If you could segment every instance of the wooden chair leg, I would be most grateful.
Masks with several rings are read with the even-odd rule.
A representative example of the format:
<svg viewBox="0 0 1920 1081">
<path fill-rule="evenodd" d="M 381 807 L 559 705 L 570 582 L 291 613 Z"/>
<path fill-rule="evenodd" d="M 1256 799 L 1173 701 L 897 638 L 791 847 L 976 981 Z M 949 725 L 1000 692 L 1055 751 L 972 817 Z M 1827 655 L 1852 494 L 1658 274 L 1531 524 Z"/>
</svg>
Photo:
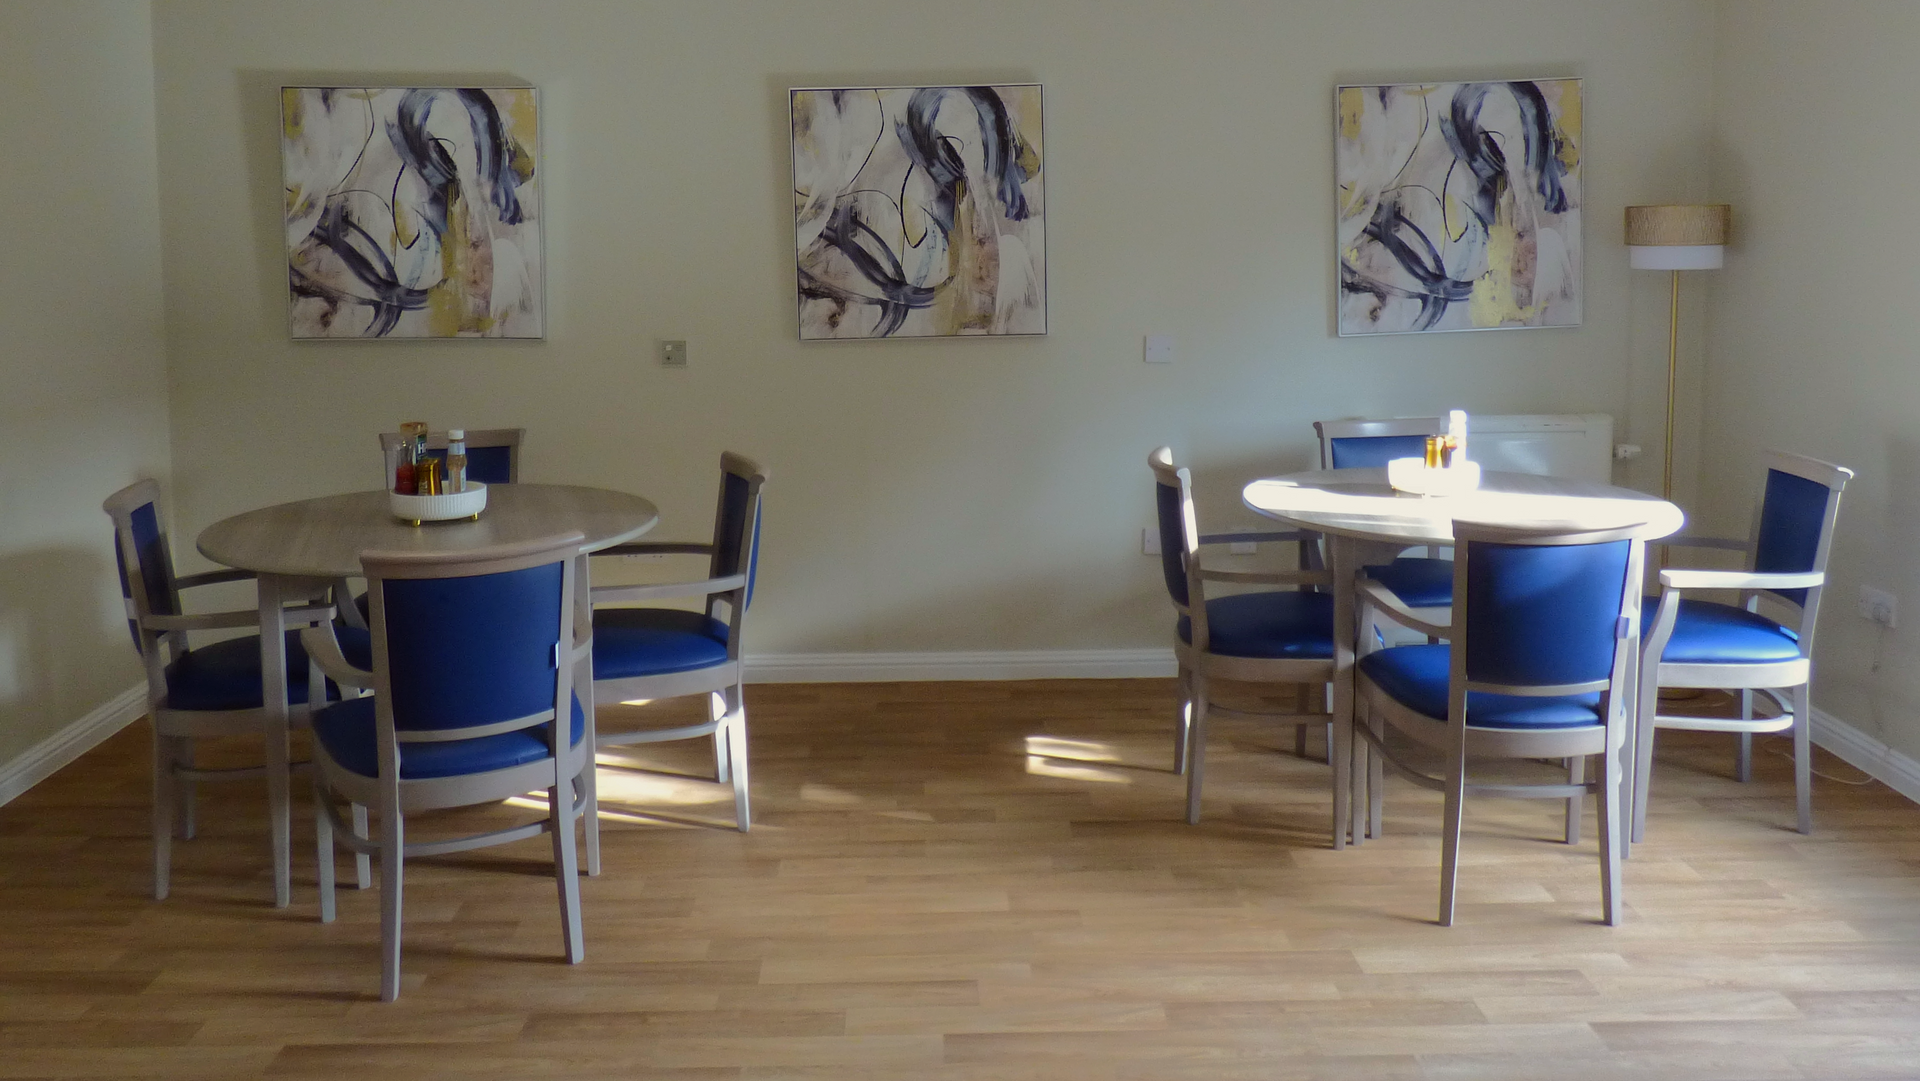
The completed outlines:
<svg viewBox="0 0 1920 1081">
<path fill-rule="evenodd" d="M 176 772 L 173 786 L 177 805 L 175 813 L 176 830 L 179 839 L 190 840 L 195 836 L 197 826 L 196 819 L 197 785 L 195 781 Z M 192 738 L 178 738 L 174 740 L 174 763 L 178 771 L 193 770 L 195 762 L 195 746 Z"/>
<path fill-rule="evenodd" d="M 1189 825 L 1197 825 L 1201 818 L 1201 797 L 1203 780 L 1208 712 L 1207 705 L 1207 683 L 1204 673 L 1195 672 L 1191 676 L 1190 720 L 1187 747 L 1187 785 L 1186 818 Z"/>
<path fill-rule="evenodd" d="M 1565 817 L 1565 843 L 1569 845 L 1578 845 L 1581 839 L 1585 796 L 1572 796 L 1566 800 Z M 1586 758 L 1582 756 L 1574 756 L 1567 759 L 1568 783 L 1576 785 L 1585 784 Z"/>
<path fill-rule="evenodd" d="M 1736 752 L 1736 779 L 1743 783 L 1751 782 L 1752 776 L 1752 735 L 1749 731 L 1738 734 L 1738 744 Z M 1742 720 L 1750 721 L 1753 717 L 1753 690 L 1744 688 L 1740 693 Z"/>
<path fill-rule="evenodd" d="M 174 783 L 172 739 L 160 733 L 156 726 L 153 736 L 151 822 L 153 854 L 153 895 L 156 900 L 165 900 L 170 892 L 170 859 L 174 828 L 174 816 L 177 804 Z"/>
<path fill-rule="evenodd" d="M 1368 833 L 1371 838 L 1383 837 L 1384 812 L 1384 785 L 1385 779 L 1384 756 L 1368 746 L 1369 771 L 1367 784 L 1369 796 L 1368 821 Z M 1369 729 L 1377 736 L 1384 736 L 1384 726 L 1376 719 L 1369 722 Z"/>
<path fill-rule="evenodd" d="M 354 854 L 356 877 L 356 888 L 362 890 L 369 889 L 372 883 L 371 855 L 357 850 Z M 352 824 L 357 838 L 364 840 L 370 837 L 369 829 L 370 819 L 368 808 L 362 804 L 351 804 Z"/>
<path fill-rule="evenodd" d="M 731 774 L 734 793 L 737 829 L 741 832 L 749 832 L 751 823 L 750 800 L 750 785 L 747 722 L 744 704 L 743 687 L 736 685 L 730 693 L 731 706 L 725 728 L 731 764 Z"/>
<path fill-rule="evenodd" d="M 383 806 L 380 849 L 381 863 L 381 1000 L 387 1002 L 396 1000 L 399 992 L 402 919 L 402 899 L 404 851 L 404 828 L 402 818 L 395 799 Z"/>
<path fill-rule="evenodd" d="M 1619 751 L 1610 747 L 1600 757 L 1600 774 L 1595 785 L 1603 912 L 1604 922 L 1610 926 L 1619 925 L 1622 913 L 1622 885 L 1620 859 L 1621 796 L 1622 792 Z"/>
<path fill-rule="evenodd" d="M 1190 675 L 1183 667 L 1177 675 L 1176 688 L 1176 712 L 1174 730 L 1173 772 L 1178 775 L 1187 775 L 1189 767 L 1188 756 L 1191 739 L 1193 700 Z"/>
<path fill-rule="evenodd" d="M 335 878 L 335 864 L 336 852 L 331 819 L 327 804 L 329 797 L 317 766 L 312 769 L 312 800 L 315 817 L 317 882 L 321 923 L 332 923 L 336 917 Z M 364 807 L 355 804 L 355 811 L 364 816 Z"/>
<path fill-rule="evenodd" d="M 572 778 L 559 778 L 554 786 L 548 789 L 549 819 L 561 916 L 565 955 L 569 963 L 578 963 L 585 957 L 581 921 L 574 809 L 574 783 Z M 566 754 L 556 757 L 556 768 L 563 774 Z"/>
<path fill-rule="evenodd" d="M 1652 765 L 1652 755 L 1655 737 L 1659 686 L 1656 678 L 1647 678 L 1651 673 L 1643 672 L 1638 695 L 1636 729 L 1634 736 L 1634 756 L 1630 838 L 1632 843 L 1640 843 L 1644 840 Z"/>
<path fill-rule="evenodd" d="M 1810 686 L 1804 683 L 1793 690 L 1793 727 L 1797 829 L 1802 834 L 1810 834 L 1812 830 L 1811 795 Z"/>
<path fill-rule="evenodd" d="M 1346 849 L 1351 829 L 1352 814 L 1351 767 L 1353 759 L 1353 745 L 1356 739 L 1352 717 L 1348 716 L 1335 716 L 1331 722 L 1332 734 L 1329 753 L 1333 785 L 1331 847 L 1337 851 Z"/>
<path fill-rule="evenodd" d="M 1441 885 L 1438 921 L 1442 926 L 1452 926 L 1455 918 L 1458 870 L 1458 860 L 1462 829 L 1465 776 L 1465 754 L 1456 751 L 1448 767 L 1447 786 L 1444 791 Z"/>
</svg>

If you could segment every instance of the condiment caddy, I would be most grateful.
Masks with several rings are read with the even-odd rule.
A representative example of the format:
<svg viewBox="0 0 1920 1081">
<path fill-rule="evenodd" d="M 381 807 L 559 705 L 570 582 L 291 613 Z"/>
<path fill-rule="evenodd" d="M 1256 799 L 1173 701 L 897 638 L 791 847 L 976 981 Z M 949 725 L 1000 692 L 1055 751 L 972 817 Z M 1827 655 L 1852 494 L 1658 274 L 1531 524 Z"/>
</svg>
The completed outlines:
<svg viewBox="0 0 1920 1081">
<path fill-rule="evenodd" d="M 1424 458 L 1396 458 L 1388 462 L 1388 481 L 1394 489 L 1414 494 L 1432 496 L 1458 494 L 1478 489 L 1481 478 L 1480 464 L 1467 458 L 1467 416 L 1464 410 L 1451 410 L 1448 415 L 1448 429 L 1445 435 L 1428 436 Z"/>
<path fill-rule="evenodd" d="M 394 516 L 417 526 L 424 521 L 440 521 L 479 517 L 487 502 L 487 485 L 467 480 L 467 456 L 463 429 L 449 429 L 444 459 L 428 452 L 428 425 L 420 420 L 402 423 L 399 436 L 388 456 L 389 506 Z"/>
</svg>

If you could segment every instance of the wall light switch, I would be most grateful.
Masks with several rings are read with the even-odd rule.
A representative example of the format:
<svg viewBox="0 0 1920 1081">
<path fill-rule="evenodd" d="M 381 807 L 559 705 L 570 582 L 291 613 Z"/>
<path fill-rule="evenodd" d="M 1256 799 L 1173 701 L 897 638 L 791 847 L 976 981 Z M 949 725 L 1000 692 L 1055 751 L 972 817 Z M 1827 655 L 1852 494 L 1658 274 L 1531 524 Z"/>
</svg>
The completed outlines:
<svg viewBox="0 0 1920 1081">
<path fill-rule="evenodd" d="M 1170 364 L 1174 362 L 1174 338 L 1168 335 L 1149 335 L 1145 338 L 1144 359 L 1147 364 Z"/>
<path fill-rule="evenodd" d="M 660 362 L 662 366 L 673 367 L 686 367 L 688 362 L 687 349 L 687 343 L 683 340 L 662 340 L 659 344 Z"/>
</svg>

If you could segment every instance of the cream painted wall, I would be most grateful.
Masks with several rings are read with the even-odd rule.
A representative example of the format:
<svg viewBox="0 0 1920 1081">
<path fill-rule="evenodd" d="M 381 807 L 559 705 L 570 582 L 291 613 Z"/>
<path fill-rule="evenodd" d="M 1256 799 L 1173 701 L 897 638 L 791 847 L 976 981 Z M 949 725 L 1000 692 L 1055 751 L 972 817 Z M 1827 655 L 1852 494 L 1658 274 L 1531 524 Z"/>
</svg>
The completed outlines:
<svg viewBox="0 0 1920 1081">
<path fill-rule="evenodd" d="M 183 536 L 224 515 L 271 501 L 370 485 L 375 475 L 374 432 L 411 416 L 446 425 L 526 425 L 525 477 L 627 487 L 663 504 L 663 538 L 707 530 L 718 451 L 734 447 L 770 466 L 763 579 L 750 652 L 1082 649 L 1165 645 L 1167 603 L 1138 535 L 1152 514 L 1146 451 L 1170 442 L 1230 518 L 1240 478 L 1308 465 L 1313 418 L 1438 411 L 1613 413 L 1622 438 L 1658 446 L 1666 315 L 1661 283 L 1630 278 L 1618 233 L 1623 204 L 1697 195 L 1705 179 L 1713 8 L 1704 3 L 1384 0 L 1356 9 L 1329 3 L 988 2 L 636 3 L 338 0 L 326 4 L 158 1 L 154 20 L 174 450 Z M 294 344 L 286 340 L 275 89 L 284 82 L 435 81 L 524 80 L 543 88 L 551 336 L 545 343 Z M 795 340 L 784 89 L 796 85 L 1034 79 L 1045 84 L 1051 334 L 1039 340 L 800 343 Z M 1331 96 L 1339 81 L 1571 75 L 1587 79 L 1586 326 L 1578 329 L 1341 341 L 1332 335 Z M 692 368 L 664 372 L 651 359 L 656 338 L 687 338 Z M 1175 366 L 1144 366 L 1140 339 L 1151 332 L 1178 338 Z M 1657 485 L 1657 460 L 1625 478 Z"/>
<path fill-rule="evenodd" d="M 0 394 L 0 765 L 140 681 L 139 668 L 128 639 L 102 498 L 135 478 L 168 474 L 167 414 L 149 7 L 145 2 L 79 1 L 68 3 L 0 3 L 0 226 L 6 245 L 0 260 Z"/>
<path fill-rule="evenodd" d="M 1920 225 L 1910 211 L 1920 159 L 1912 122 L 1920 7 L 1902 1 L 1819 3 L 1738 1 L 1719 7 L 1713 194 L 1734 206 L 1735 228 L 1726 269 L 1713 277 L 1704 474 L 1741 482 L 1712 489 L 1706 516 L 1735 532 L 1744 530 L 1753 493 L 1752 456 L 1762 446 L 1789 449 L 1851 466 L 1858 474 L 1845 495 L 1817 643 L 1815 705 L 1910 756 L 1920 756 L 1920 645 L 1911 629 L 1920 618 L 1920 470 L 1920 370 L 1910 323 L 1920 285 Z M 1855 616 L 1855 598 L 1862 583 L 1891 589 L 1905 606 L 1903 627 L 1889 632 Z"/>
</svg>

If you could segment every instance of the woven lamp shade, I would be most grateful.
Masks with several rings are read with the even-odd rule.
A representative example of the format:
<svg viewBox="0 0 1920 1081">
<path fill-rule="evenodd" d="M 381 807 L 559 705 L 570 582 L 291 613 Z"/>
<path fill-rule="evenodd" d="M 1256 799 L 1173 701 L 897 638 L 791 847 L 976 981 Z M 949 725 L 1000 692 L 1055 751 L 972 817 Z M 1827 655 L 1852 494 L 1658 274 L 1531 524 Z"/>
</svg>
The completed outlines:
<svg viewBox="0 0 1920 1081">
<path fill-rule="evenodd" d="M 1629 247 L 1632 266 L 1636 268 L 1674 270 L 1714 269 L 1721 266 L 1730 222 L 1730 206 L 1723 204 L 1701 205 L 1656 205 L 1627 207 L 1625 213 L 1626 242 Z"/>
</svg>

